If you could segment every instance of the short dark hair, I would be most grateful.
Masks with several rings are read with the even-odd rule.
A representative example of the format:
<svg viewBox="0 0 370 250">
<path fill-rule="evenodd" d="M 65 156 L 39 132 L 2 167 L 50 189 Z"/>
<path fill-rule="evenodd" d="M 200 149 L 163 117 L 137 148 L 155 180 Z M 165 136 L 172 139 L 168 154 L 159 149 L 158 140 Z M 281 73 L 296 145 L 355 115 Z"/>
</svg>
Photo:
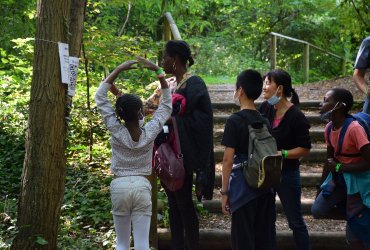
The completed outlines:
<svg viewBox="0 0 370 250">
<path fill-rule="evenodd" d="M 270 81 L 274 81 L 278 86 L 281 85 L 283 86 L 283 92 L 286 97 L 292 97 L 291 100 L 292 103 L 297 106 L 299 105 L 299 98 L 296 92 L 292 86 L 292 82 L 291 77 L 288 72 L 285 71 L 280 69 L 274 69 L 276 70 L 271 70 L 264 75 L 263 79 L 267 78 Z"/>
<path fill-rule="evenodd" d="M 251 69 L 250 69 L 242 71 L 237 77 L 237 81 L 236 84 L 237 90 L 240 86 L 243 89 L 247 97 L 251 99 L 255 100 L 261 95 L 262 91 L 263 81 L 261 75 L 258 71 Z"/>
<path fill-rule="evenodd" d="M 138 119 L 138 114 L 140 110 L 141 110 L 143 105 L 141 99 L 137 96 L 133 94 L 123 94 L 123 95 L 119 97 L 116 101 L 116 112 L 117 116 L 125 121 L 134 121 Z"/>
<path fill-rule="evenodd" d="M 188 64 L 189 67 L 193 65 L 194 63 L 194 61 L 192 57 L 190 48 L 188 44 L 185 41 L 181 40 L 171 40 L 167 42 L 165 48 L 166 51 L 171 57 L 175 57 L 177 55 L 180 59 L 181 63 L 185 66 Z"/>
<path fill-rule="evenodd" d="M 343 88 L 334 88 L 330 90 L 333 92 L 332 97 L 335 103 L 336 102 L 341 102 L 345 103 L 345 104 L 344 110 L 347 114 L 349 111 L 352 107 L 354 102 L 352 93 L 348 90 Z"/>
</svg>

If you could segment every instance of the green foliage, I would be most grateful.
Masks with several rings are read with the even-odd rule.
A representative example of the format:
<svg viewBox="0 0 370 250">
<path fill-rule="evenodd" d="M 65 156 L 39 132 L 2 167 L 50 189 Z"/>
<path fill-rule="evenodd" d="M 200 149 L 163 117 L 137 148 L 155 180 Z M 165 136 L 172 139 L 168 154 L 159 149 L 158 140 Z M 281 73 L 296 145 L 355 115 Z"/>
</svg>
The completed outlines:
<svg viewBox="0 0 370 250">
<path fill-rule="evenodd" d="M 35 31 L 35 25 L 34 21 L 36 8 L 36 1 L 22 0 L 2 0 L 0 7 L 0 13 L 3 13 L 0 16 L 0 24 L 1 22 L 0 31 L 0 48 L 4 49 L 11 53 L 12 50 L 12 39 L 17 38 L 22 38 L 29 37 L 33 35 Z M 0 59 L 2 59 L 1 55 Z"/>
<path fill-rule="evenodd" d="M 263 73 L 270 68 L 270 32 L 275 32 L 306 41 L 346 58 L 347 73 L 351 73 L 353 60 L 362 39 L 369 34 L 369 2 L 358 0 L 286 0 L 215 0 L 211 1 L 191 0 L 123 0 L 93 0 L 88 2 L 85 21 L 84 40 L 85 57 L 81 61 L 76 95 L 73 99 L 73 107 L 69 124 L 66 153 L 68 161 L 66 184 L 58 243 L 59 249 L 113 249 L 115 236 L 110 209 L 109 185 L 111 178 L 108 171 L 110 155 L 109 135 L 96 109 L 93 97 L 100 81 L 119 64 L 140 55 L 155 61 L 165 43 L 158 38 L 162 26 L 158 26 L 158 21 L 164 12 L 171 12 L 183 38 L 190 43 L 196 61 L 191 71 L 202 76 L 207 84 L 222 83 L 235 83 L 236 74 L 247 68 L 254 68 Z M 17 231 L 15 227 L 17 206 L 24 154 L 24 140 L 27 127 L 29 94 L 31 84 L 35 27 L 35 1 L 19 0 L 3 0 L 0 6 L 1 17 L 0 58 L 0 187 L 0 249 L 8 248 Z M 303 78 L 303 45 L 278 38 L 277 65 L 291 73 L 294 83 L 300 83 Z M 152 92 L 147 83 L 157 80 L 151 71 L 139 69 L 124 72 L 116 82 L 123 91 L 139 94 L 145 100 Z M 335 77 L 340 74 L 340 61 L 311 48 L 310 57 L 310 77 L 312 81 Z M 158 216 L 160 226 L 168 227 L 167 200 L 162 189 L 158 195 L 165 209 Z M 198 212 L 206 217 L 207 211 L 197 202 Z M 40 236 L 34 239 L 40 244 L 45 244 L 44 239 Z M 90 78 L 86 78 L 85 64 Z M 121 29 L 123 35 L 117 36 Z M 87 86 L 88 79 L 91 86 Z"/>
</svg>

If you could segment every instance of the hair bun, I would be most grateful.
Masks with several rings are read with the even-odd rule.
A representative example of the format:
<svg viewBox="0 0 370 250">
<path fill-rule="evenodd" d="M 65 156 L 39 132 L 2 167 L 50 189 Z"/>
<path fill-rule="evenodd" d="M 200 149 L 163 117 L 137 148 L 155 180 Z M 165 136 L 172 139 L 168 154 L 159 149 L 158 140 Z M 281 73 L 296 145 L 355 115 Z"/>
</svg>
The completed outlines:
<svg viewBox="0 0 370 250">
<path fill-rule="evenodd" d="M 194 64 L 194 60 L 192 56 L 190 55 L 189 59 L 188 57 L 189 67 L 193 65 Z"/>
</svg>

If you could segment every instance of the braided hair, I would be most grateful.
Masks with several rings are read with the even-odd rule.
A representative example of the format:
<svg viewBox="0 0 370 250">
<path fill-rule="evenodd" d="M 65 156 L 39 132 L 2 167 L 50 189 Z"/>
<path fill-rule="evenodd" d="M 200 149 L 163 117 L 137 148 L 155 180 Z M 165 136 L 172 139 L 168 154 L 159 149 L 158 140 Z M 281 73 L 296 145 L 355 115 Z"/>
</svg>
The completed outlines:
<svg viewBox="0 0 370 250">
<path fill-rule="evenodd" d="M 267 77 L 268 80 L 271 81 L 273 80 L 277 85 L 278 86 L 282 85 L 283 87 L 283 92 L 286 97 L 291 97 L 291 101 L 295 106 L 299 106 L 299 104 L 300 104 L 298 95 L 295 90 L 292 86 L 292 82 L 291 77 L 286 71 L 279 69 L 274 69 L 276 70 L 272 70 L 265 74 L 266 75 L 262 78 L 264 79 Z"/>
<path fill-rule="evenodd" d="M 116 106 L 116 113 L 119 118 L 124 120 L 125 122 L 138 120 L 138 114 L 142 108 L 143 105 L 141 100 L 137 95 L 131 94 L 123 94 L 123 95 L 119 97 L 116 101 L 115 108 Z"/>
<path fill-rule="evenodd" d="M 181 40 L 171 40 L 166 43 L 165 49 L 168 54 L 172 57 L 178 56 L 181 62 L 184 66 L 192 66 L 194 63 L 194 59 L 192 58 L 191 51 L 189 46 L 185 41 Z"/>
</svg>

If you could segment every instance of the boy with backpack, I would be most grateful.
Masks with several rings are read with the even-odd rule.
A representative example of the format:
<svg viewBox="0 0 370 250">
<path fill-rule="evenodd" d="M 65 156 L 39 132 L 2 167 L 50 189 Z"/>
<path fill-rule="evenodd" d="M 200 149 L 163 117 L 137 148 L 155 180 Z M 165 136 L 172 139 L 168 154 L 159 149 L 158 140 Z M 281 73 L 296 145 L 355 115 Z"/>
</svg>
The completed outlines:
<svg viewBox="0 0 370 250">
<path fill-rule="evenodd" d="M 346 237 L 350 245 L 351 249 L 370 249 L 370 144 L 368 135 L 363 126 L 368 126 L 369 120 L 365 123 L 357 121 L 356 118 L 348 113 L 353 104 L 353 96 L 347 89 L 335 88 L 326 93 L 320 108 L 320 113 L 329 118 L 330 122 L 327 125 L 325 131 L 325 139 L 327 143 L 327 163 L 323 173 L 324 182 L 321 186 L 322 190 L 316 199 L 312 207 L 312 213 L 315 218 L 326 218 L 333 207 L 344 201 L 346 202 L 345 213 L 347 222 Z"/>
<path fill-rule="evenodd" d="M 276 237 L 275 228 L 275 221 L 276 219 L 274 194 L 271 188 L 261 189 L 251 187 L 247 182 L 243 172 L 249 157 L 249 129 L 244 125 L 255 123 L 262 128 L 266 128 L 269 124 L 267 120 L 263 118 L 256 108 L 254 102 L 261 95 L 263 82 L 260 74 L 254 70 L 245 70 L 238 75 L 234 97 L 235 103 L 240 106 L 240 110 L 229 117 L 226 123 L 222 140 L 222 144 L 225 148 L 223 159 L 222 174 L 222 187 L 221 191 L 222 199 L 222 210 L 224 214 L 231 215 L 232 219 L 231 228 L 231 233 L 232 249 L 274 249 Z"/>
</svg>

